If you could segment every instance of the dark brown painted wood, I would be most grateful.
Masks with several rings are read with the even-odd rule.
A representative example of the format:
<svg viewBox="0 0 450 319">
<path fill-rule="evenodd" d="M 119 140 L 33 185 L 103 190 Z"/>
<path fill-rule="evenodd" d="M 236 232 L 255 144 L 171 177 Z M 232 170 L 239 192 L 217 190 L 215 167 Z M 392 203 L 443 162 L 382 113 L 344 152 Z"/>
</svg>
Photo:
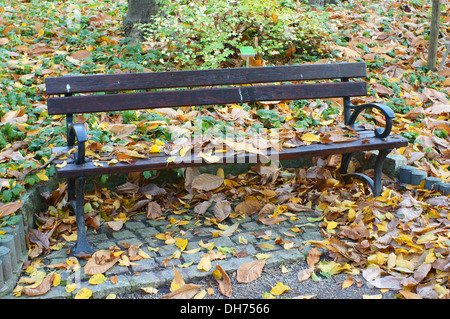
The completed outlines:
<svg viewBox="0 0 450 319">
<path fill-rule="evenodd" d="M 116 111 L 172 107 L 252 102 L 261 101 L 288 100 L 341 97 L 362 96 L 367 95 L 367 83 L 362 82 L 345 82 L 302 84 L 268 85 L 221 88 L 164 91 L 137 93 L 58 97 L 47 99 L 48 112 L 49 115 Z"/>
<path fill-rule="evenodd" d="M 93 75 L 54 77 L 46 77 L 46 91 L 48 95 L 63 94 L 133 90 L 141 90 L 166 88 L 209 86 L 275 82 L 316 80 L 325 79 L 357 78 L 366 77 L 366 66 L 364 62 L 351 63 L 317 64 L 266 67 L 221 69 L 209 70 L 154 72 L 126 74 Z"/>
<path fill-rule="evenodd" d="M 203 166 L 217 163 L 208 163 L 201 158 L 193 155 L 187 158 L 182 161 L 167 163 L 167 155 L 161 156 L 152 156 L 147 159 L 137 159 L 133 164 L 119 163 L 110 167 L 107 162 L 103 162 L 103 167 L 97 167 L 91 161 L 81 165 L 77 165 L 69 162 L 65 167 L 57 169 L 58 178 L 69 177 L 90 176 L 104 174 L 124 173 L 136 171 L 141 171 L 159 169 L 167 169 L 183 167 Z M 405 138 L 397 136 L 393 136 L 386 138 L 364 138 L 354 141 L 342 143 L 322 144 L 314 144 L 293 148 L 286 148 L 281 152 L 272 155 L 277 155 L 280 160 L 317 156 L 325 156 L 335 154 L 351 153 L 355 152 L 395 148 L 407 146 L 408 142 Z M 256 162 L 256 158 L 247 154 L 241 154 L 227 157 L 222 161 L 226 163 L 251 163 Z M 54 148 L 52 152 L 61 152 L 68 151 L 69 148 Z M 258 161 L 267 161 L 267 159 L 259 158 Z"/>
</svg>

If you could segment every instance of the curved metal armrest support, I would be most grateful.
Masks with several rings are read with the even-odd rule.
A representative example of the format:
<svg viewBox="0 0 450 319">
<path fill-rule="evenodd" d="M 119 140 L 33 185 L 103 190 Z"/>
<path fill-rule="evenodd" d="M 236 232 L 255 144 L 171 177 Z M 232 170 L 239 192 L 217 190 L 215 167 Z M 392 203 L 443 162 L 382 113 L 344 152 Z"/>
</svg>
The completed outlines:
<svg viewBox="0 0 450 319">
<path fill-rule="evenodd" d="M 72 123 L 68 125 L 68 145 L 69 147 L 74 146 L 76 139 L 78 142 L 78 149 L 77 153 L 74 154 L 76 164 L 83 164 L 85 161 L 85 143 L 87 140 L 87 132 L 85 126 L 81 123 Z"/>
<path fill-rule="evenodd" d="M 354 124 L 356 120 L 360 113 L 369 108 L 376 108 L 380 110 L 383 114 L 385 118 L 386 122 L 385 128 L 375 128 L 375 136 L 379 138 L 383 138 L 388 137 L 391 131 L 393 123 L 392 119 L 395 118 L 395 114 L 391 108 L 384 104 L 380 103 L 367 103 L 369 104 L 357 105 L 352 106 L 354 110 L 349 119 L 348 124 Z"/>
</svg>

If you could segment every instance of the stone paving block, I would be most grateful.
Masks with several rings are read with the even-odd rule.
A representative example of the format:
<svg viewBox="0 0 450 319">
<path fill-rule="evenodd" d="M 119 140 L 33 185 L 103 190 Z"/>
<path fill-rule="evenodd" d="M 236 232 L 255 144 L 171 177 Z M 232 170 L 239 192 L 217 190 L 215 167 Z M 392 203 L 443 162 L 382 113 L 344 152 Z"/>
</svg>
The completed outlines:
<svg viewBox="0 0 450 319">
<path fill-rule="evenodd" d="M 241 236 L 242 240 L 246 240 L 249 244 L 253 244 L 257 243 L 257 240 L 255 236 L 251 234 L 247 233 L 242 233 L 231 236 L 230 238 L 236 245 L 240 245 L 239 239 Z"/>
<path fill-rule="evenodd" d="M 192 261 L 197 265 L 201 258 L 201 255 L 205 253 L 204 249 L 202 249 L 202 250 L 196 253 L 189 254 L 183 253 L 182 254 L 183 261 L 186 263 L 188 263 Z"/>
<path fill-rule="evenodd" d="M 215 237 L 217 238 L 213 238 L 207 242 L 214 242 L 215 247 L 232 247 L 235 245 L 232 240 L 228 237 Z"/>
<path fill-rule="evenodd" d="M 236 272 L 239 267 L 240 266 L 245 263 L 257 260 L 257 259 L 252 256 L 249 256 L 240 258 L 234 257 L 228 258 L 224 260 L 220 260 L 217 262 L 227 273 Z"/>
<path fill-rule="evenodd" d="M 127 221 L 124 226 L 125 226 L 128 230 L 133 231 L 140 229 L 146 228 L 149 226 L 144 223 L 145 222 L 135 221 Z"/>
<path fill-rule="evenodd" d="M 105 277 L 106 275 L 108 277 L 116 275 L 114 276 L 122 275 L 131 274 L 130 268 L 121 266 L 116 263 L 116 264 L 105 272 Z"/>
<path fill-rule="evenodd" d="M 170 256 L 177 250 L 179 250 L 179 248 L 173 244 L 174 245 L 166 245 L 159 247 L 159 251 L 157 252 L 159 256 L 165 257 Z"/>
<path fill-rule="evenodd" d="M 150 287 L 157 288 L 163 286 L 170 285 L 170 284 L 174 277 L 174 273 L 172 268 L 168 269 L 169 268 L 164 268 L 158 271 L 153 271 L 141 272 L 139 276 L 128 276 L 128 279 L 133 290 L 139 289 L 143 287 Z"/>
<path fill-rule="evenodd" d="M 267 226 L 262 224 L 255 221 L 251 221 L 253 222 L 245 223 L 240 225 L 244 231 L 249 232 L 251 232 L 263 230 L 266 228 L 267 230 Z"/>
<path fill-rule="evenodd" d="M 129 280 L 129 276 L 119 275 L 121 276 L 117 276 L 117 281 L 114 285 L 109 279 L 101 284 L 97 285 L 92 285 L 88 283 L 82 286 L 92 290 L 92 298 L 97 299 L 102 299 L 106 298 L 109 294 L 122 294 L 131 293 L 133 288 Z"/>
<path fill-rule="evenodd" d="M 113 232 L 111 236 L 112 236 L 113 239 L 118 240 L 122 240 L 127 239 L 136 238 L 136 235 L 131 232 L 132 231 L 126 230 L 120 230 L 122 231 Z"/>
</svg>

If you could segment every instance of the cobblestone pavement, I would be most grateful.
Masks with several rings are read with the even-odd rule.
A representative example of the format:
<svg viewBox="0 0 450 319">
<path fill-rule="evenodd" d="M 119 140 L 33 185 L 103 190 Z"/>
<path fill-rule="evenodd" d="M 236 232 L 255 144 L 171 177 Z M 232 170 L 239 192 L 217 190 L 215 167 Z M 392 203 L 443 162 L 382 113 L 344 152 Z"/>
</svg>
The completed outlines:
<svg viewBox="0 0 450 319">
<path fill-rule="evenodd" d="M 272 256 L 266 260 L 265 270 L 282 265 L 301 261 L 305 261 L 305 257 L 311 247 L 306 241 L 311 240 L 322 240 L 318 226 L 318 222 L 311 222 L 311 218 L 319 216 L 314 212 L 302 212 L 296 214 L 295 219 L 288 218 L 279 224 L 271 225 L 265 225 L 257 220 L 258 216 L 228 219 L 222 223 L 230 225 L 238 222 L 239 226 L 231 236 L 225 237 L 212 235 L 220 230 L 216 227 L 201 225 L 192 221 L 185 225 L 177 226 L 169 224 L 170 216 L 176 219 L 193 218 L 192 214 L 165 216 L 165 219 L 155 220 L 149 220 L 143 215 L 136 215 L 130 220 L 126 222 L 120 231 L 113 231 L 104 224 L 96 235 L 88 229 L 88 237 L 90 242 L 95 250 L 106 249 L 113 245 L 125 250 L 128 245 L 143 243 L 140 247 L 152 258 L 138 260 L 131 266 L 125 267 L 117 264 L 108 270 L 104 275 L 109 279 L 113 276 L 117 277 L 117 283 L 112 283 L 110 279 L 99 285 L 91 285 L 88 281 L 90 277 L 84 274 L 83 268 L 87 261 L 79 257 L 81 269 L 75 272 L 56 269 L 61 275 L 61 280 L 66 283 L 71 282 L 77 283 L 77 289 L 71 293 L 67 293 L 63 284 L 53 288 L 43 296 L 31 298 L 72 298 L 80 288 L 86 287 L 93 292 L 92 298 L 104 298 L 110 294 L 120 295 L 133 293 L 144 287 L 160 288 L 169 286 L 174 277 L 173 266 L 181 265 L 192 262 L 189 267 L 177 268 L 186 282 L 198 282 L 210 276 L 217 262 L 228 273 L 234 273 L 240 265 L 246 262 L 256 260 L 255 255 L 263 252 Z M 201 256 L 208 249 L 203 248 L 198 252 L 189 254 L 182 252 L 179 259 L 170 259 L 164 268 L 163 262 L 179 248 L 175 245 L 166 245 L 164 241 L 155 238 L 155 234 L 164 233 L 168 231 L 175 231 L 176 237 L 189 240 L 185 251 L 200 248 L 199 242 L 208 243 L 213 242 L 215 248 L 227 252 L 226 259 L 212 261 L 212 267 L 210 271 L 197 270 L 197 266 Z M 45 256 L 42 260 L 43 265 L 51 265 L 65 262 L 68 256 L 65 248 Z M 275 243 L 276 238 L 292 241 L 295 246 L 287 250 L 283 246 Z M 232 255 L 231 248 L 238 252 L 244 250 L 248 256 L 239 258 Z M 5 298 L 17 298 L 10 295 Z M 291 230 L 296 227 L 297 232 Z M 19 298 L 29 298 L 24 296 Z"/>
</svg>

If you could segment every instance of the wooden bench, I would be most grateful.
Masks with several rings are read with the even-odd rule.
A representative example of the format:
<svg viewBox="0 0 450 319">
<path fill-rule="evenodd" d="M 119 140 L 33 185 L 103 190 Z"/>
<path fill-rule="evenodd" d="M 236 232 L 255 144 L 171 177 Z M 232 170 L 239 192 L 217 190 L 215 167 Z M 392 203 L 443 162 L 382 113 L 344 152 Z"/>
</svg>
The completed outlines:
<svg viewBox="0 0 450 319">
<path fill-rule="evenodd" d="M 96 175 L 208 165 L 206 160 L 194 153 L 182 161 L 168 161 L 171 155 L 159 154 L 137 159 L 130 163 L 119 162 L 115 165 L 100 165 L 85 157 L 85 145 L 89 135 L 83 123 L 74 123 L 74 114 L 191 106 L 218 105 L 270 101 L 287 101 L 304 99 L 343 98 L 345 125 L 358 133 L 358 139 L 347 142 L 323 144 L 315 143 L 293 148 L 286 148 L 271 154 L 281 160 L 343 153 L 340 170 L 346 181 L 351 178 L 361 179 L 367 183 L 375 196 L 379 195 L 382 189 L 381 171 L 384 160 L 392 149 L 408 145 L 407 139 L 390 135 L 394 113 L 390 108 L 383 104 L 373 103 L 356 106 L 351 103 L 350 97 L 367 95 L 367 85 L 365 81 L 350 81 L 350 79 L 367 77 L 365 63 L 337 63 L 332 64 L 297 65 L 287 66 L 186 71 L 127 74 L 51 77 L 46 78 L 46 91 L 48 95 L 57 95 L 47 99 L 48 115 L 65 115 L 67 126 L 67 146 L 52 148 L 53 153 L 71 153 L 66 160 L 66 165 L 57 169 L 58 178 L 68 178 L 68 201 L 71 202 L 76 214 L 78 239 L 72 253 L 93 252 L 86 238 L 84 211 L 84 190 L 86 177 Z M 373 179 L 361 173 L 346 174 L 353 152 L 378 150 Z M 384 116 L 385 126 L 369 130 L 355 123 L 358 115 L 366 109 L 377 109 Z M 246 163 L 256 160 L 251 154 L 224 154 L 223 163 Z M 328 80 L 328 82 L 318 81 L 311 84 L 312 80 Z M 266 161 L 267 158 L 259 157 L 257 161 Z M 106 94 L 90 94 L 102 91 Z"/>
</svg>

